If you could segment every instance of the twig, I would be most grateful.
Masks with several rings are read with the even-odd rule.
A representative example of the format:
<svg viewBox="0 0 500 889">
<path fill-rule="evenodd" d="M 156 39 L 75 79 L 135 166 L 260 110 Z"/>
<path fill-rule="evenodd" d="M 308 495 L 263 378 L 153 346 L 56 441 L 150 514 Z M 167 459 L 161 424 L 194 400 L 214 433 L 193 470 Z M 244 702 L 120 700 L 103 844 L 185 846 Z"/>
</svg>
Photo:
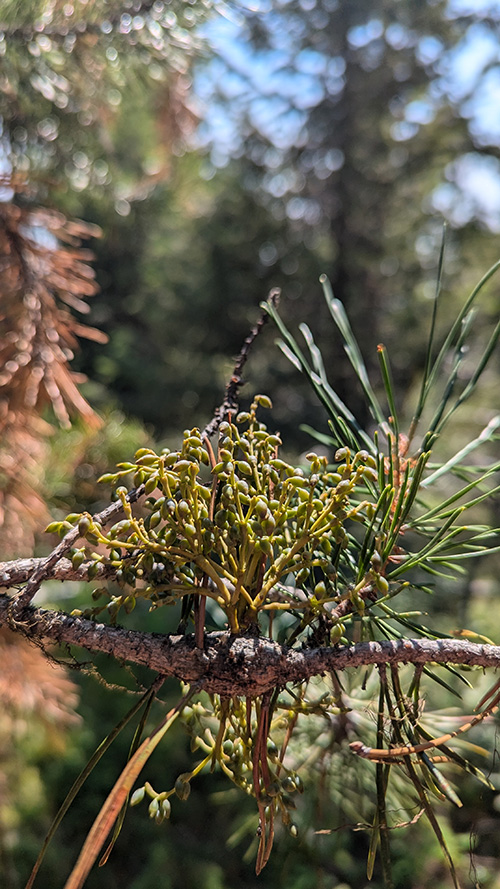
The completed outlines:
<svg viewBox="0 0 500 889">
<path fill-rule="evenodd" d="M 64 581 L 89 581 L 89 576 L 88 572 L 91 565 L 93 569 L 92 580 L 101 580 L 116 577 L 116 568 L 108 564 L 91 560 L 85 562 L 76 569 L 68 558 L 61 557 L 57 563 L 50 568 L 46 574 L 45 579 Z M 45 562 L 45 558 L 24 558 L 6 562 L 0 562 L 0 588 L 8 589 L 27 582 L 30 578 Z"/>
<path fill-rule="evenodd" d="M 226 392 L 224 400 L 220 406 L 215 409 L 213 418 L 202 432 L 203 436 L 209 438 L 217 431 L 221 423 L 228 414 L 237 412 L 239 405 L 239 390 L 243 383 L 242 373 L 253 344 L 268 320 L 268 315 L 263 309 L 258 320 L 245 340 L 235 363 L 232 375 L 226 387 Z M 267 302 L 274 306 L 278 304 L 281 291 L 276 287 L 270 291 Z"/>
<path fill-rule="evenodd" d="M 435 747 L 439 747 L 469 730 L 489 716 L 497 711 L 500 695 L 496 695 L 491 704 L 479 714 L 453 732 L 429 740 L 418 744 L 387 748 L 375 748 L 369 747 L 358 741 L 353 742 L 349 745 L 352 751 L 362 758 L 381 762 L 396 761 L 400 758 L 413 754 L 424 752 Z"/>
<path fill-rule="evenodd" d="M 39 589 L 43 581 L 47 579 L 53 569 L 71 548 L 80 535 L 78 526 L 67 533 L 60 543 L 56 546 L 49 556 L 42 560 L 35 569 L 24 589 L 11 600 L 11 607 L 13 622 L 16 623 L 16 615 L 29 605 Z M 109 505 L 103 510 L 93 516 L 93 521 L 105 525 L 123 510 L 121 500 Z M 138 500 L 144 493 L 144 483 L 127 494 L 127 501 L 132 503 Z"/>
</svg>

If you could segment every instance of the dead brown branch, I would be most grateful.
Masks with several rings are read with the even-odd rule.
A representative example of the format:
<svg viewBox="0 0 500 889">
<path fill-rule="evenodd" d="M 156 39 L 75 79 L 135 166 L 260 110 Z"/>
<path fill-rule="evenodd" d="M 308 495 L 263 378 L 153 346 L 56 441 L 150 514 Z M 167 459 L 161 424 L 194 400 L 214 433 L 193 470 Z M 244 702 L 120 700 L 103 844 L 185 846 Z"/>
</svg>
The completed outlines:
<svg viewBox="0 0 500 889">
<path fill-rule="evenodd" d="M 77 344 L 77 337 L 85 335 L 105 341 L 105 335 L 76 321 L 69 309 L 88 312 L 86 300 L 97 291 L 93 270 L 88 263 L 92 255 L 81 247 L 81 240 L 97 234 L 97 227 L 66 220 L 61 214 L 52 211 L 18 206 L 13 200 L 0 205 L 0 471 L 4 478 L 0 499 L 0 527 L 3 553 L 13 555 L 33 548 L 33 532 L 48 519 L 45 502 L 40 493 L 37 474 L 45 453 L 47 436 L 52 428 L 39 416 L 46 405 L 50 404 L 61 426 L 70 426 L 70 415 L 77 415 L 92 427 L 100 424 L 99 419 L 78 390 L 79 377 L 71 372 L 69 363 Z M 4 175 L 1 179 L 2 188 L 23 192 L 23 184 Z"/>
<path fill-rule="evenodd" d="M 257 322 L 245 340 L 235 363 L 231 377 L 226 387 L 225 398 L 221 405 L 215 409 L 213 418 L 203 431 L 203 435 L 209 438 L 217 431 L 221 423 L 229 414 L 237 412 L 239 407 L 239 391 L 244 382 L 242 374 L 251 349 L 255 341 L 261 332 L 268 318 L 268 314 L 263 310 Z M 280 296 L 280 290 L 277 288 L 270 290 L 267 301 L 276 307 Z"/>
</svg>

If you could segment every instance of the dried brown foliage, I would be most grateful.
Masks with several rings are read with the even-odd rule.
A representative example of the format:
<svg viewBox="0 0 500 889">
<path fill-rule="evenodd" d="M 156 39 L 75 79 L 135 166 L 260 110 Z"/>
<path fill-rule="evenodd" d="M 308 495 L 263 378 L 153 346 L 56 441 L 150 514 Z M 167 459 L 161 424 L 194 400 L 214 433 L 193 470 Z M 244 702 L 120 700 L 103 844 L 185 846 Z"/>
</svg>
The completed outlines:
<svg viewBox="0 0 500 889">
<path fill-rule="evenodd" d="M 64 749 L 66 730 L 80 721 L 74 711 L 77 701 L 76 688 L 63 669 L 52 664 L 41 651 L 6 628 L 0 629 L 0 870 L 8 885 L 18 885 L 13 872 L 9 883 L 9 849 L 21 826 L 22 801 L 29 797 L 31 808 L 38 811 L 43 804 L 43 794 L 36 764 L 39 752 L 59 753 Z"/>
<path fill-rule="evenodd" d="M 41 485 L 52 415 L 62 427 L 69 427 L 71 417 L 79 417 L 92 427 L 99 425 L 99 419 L 78 390 L 79 377 L 69 367 L 79 335 L 105 342 L 104 334 L 80 323 L 70 310 L 85 314 L 90 310 L 86 300 L 97 292 L 94 274 L 89 264 L 92 254 L 81 246 L 82 240 L 98 233 L 95 227 L 79 222 L 69 222 L 58 212 L 30 207 L 27 192 L 7 177 L 0 179 L 0 190 L 5 199 L 0 205 L 0 544 L 3 557 L 34 549 L 34 531 L 48 518 Z M 0 632 L 0 737 L 3 754 L 0 758 L 0 860 L 7 839 L 8 825 L 12 823 L 24 763 L 18 744 L 34 730 L 53 748 L 61 748 L 65 729 L 79 720 L 74 711 L 78 695 L 65 670 L 51 664 L 42 651 L 4 627 Z"/>
<path fill-rule="evenodd" d="M 63 670 L 50 662 L 38 649 L 3 626 L 0 630 L 0 706 L 2 710 L 2 725 L 9 724 L 12 730 L 21 723 L 28 723 L 34 719 L 48 729 L 64 727 L 77 723 L 79 718 L 74 711 L 78 698 L 74 685 Z"/>
<path fill-rule="evenodd" d="M 82 222 L 68 222 L 61 213 L 21 205 L 20 201 L 10 200 L 0 204 L 0 467 L 1 480 L 0 501 L 0 539 L 5 556 L 32 549 L 34 528 L 46 518 L 44 502 L 37 488 L 37 475 L 44 451 L 44 441 L 51 428 L 44 417 L 50 417 L 50 408 L 62 427 L 70 426 L 70 417 L 78 416 L 93 427 L 101 422 L 77 388 L 82 379 L 69 368 L 79 335 L 105 342 L 106 337 L 100 332 L 82 324 L 71 314 L 70 309 L 86 314 L 89 310 L 87 299 L 95 294 L 97 288 L 90 262 L 92 254 L 81 246 L 82 239 L 97 235 L 97 228 Z M 12 188 L 12 182 L 4 179 L 0 184 L 6 190 Z"/>
</svg>

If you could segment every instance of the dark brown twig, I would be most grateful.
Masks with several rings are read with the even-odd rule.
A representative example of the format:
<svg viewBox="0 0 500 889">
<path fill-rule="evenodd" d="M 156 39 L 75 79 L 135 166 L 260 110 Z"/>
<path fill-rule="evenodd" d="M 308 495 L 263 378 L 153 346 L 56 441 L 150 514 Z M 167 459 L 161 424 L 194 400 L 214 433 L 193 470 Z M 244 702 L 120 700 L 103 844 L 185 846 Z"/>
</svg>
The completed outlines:
<svg viewBox="0 0 500 889">
<path fill-rule="evenodd" d="M 242 376 L 243 370 L 254 342 L 268 320 L 268 314 L 263 310 L 257 322 L 245 339 L 235 364 L 232 375 L 226 387 L 226 392 L 224 400 L 220 406 L 215 409 L 213 418 L 202 432 L 203 436 L 209 438 L 218 430 L 221 422 L 230 414 L 237 413 L 239 406 L 239 391 L 244 381 Z M 281 291 L 276 287 L 270 291 L 267 302 L 277 307 Z"/>
</svg>

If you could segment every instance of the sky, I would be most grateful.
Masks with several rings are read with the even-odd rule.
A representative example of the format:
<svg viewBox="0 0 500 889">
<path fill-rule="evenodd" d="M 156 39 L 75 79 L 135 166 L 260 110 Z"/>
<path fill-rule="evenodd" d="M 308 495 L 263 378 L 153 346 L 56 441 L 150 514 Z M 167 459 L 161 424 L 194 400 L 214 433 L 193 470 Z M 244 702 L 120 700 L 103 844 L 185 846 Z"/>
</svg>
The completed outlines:
<svg viewBox="0 0 500 889">
<path fill-rule="evenodd" d="M 329 92 L 343 89 L 343 59 L 327 59 L 311 48 L 294 53 L 294 35 L 282 27 L 273 29 L 272 49 L 256 52 L 245 40 L 245 17 L 234 6 L 205 25 L 205 36 L 214 54 L 213 60 L 196 75 L 194 85 L 196 100 L 203 121 L 197 134 L 198 145 L 210 146 L 213 169 L 225 166 L 230 157 L 243 153 L 244 136 L 237 122 L 238 114 L 245 109 L 251 124 L 275 145 L 278 164 L 280 152 L 300 140 L 308 109 L 320 102 L 326 85 Z M 447 56 L 440 59 L 441 43 L 433 36 L 426 37 L 418 47 L 423 59 L 436 65 L 439 75 L 433 94 L 408 104 L 404 121 L 394 121 L 393 137 L 402 144 L 434 117 L 434 104 L 444 93 L 458 105 L 478 146 L 500 145 L 500 43 L 480 15 L 500 14 L 500 0 L 449 0 L 449 17 L 474 13 L 476 19 L 457 48 Z M 458 224 L 463 224 L 475 214 L 493 231 L 500 231 L 500 163 L 494 158 L 472 153 L 459 158 L 445 169 L 445 180 L 434 194 L 434 207 Z M 384 29 L 380 21 L 373 19 L 368 23 L 352 30 L 348 38 L 353 46 L 363 46 L 383 35 Z M 240 0 L 239 9 L 263 13 L 272 28 L 276 7 L 286 7 L 287 0 L 274 4 L 264 0 Z M 404 37 L 402 26 L 394 24 L 385 30 L 385 39 L 395 44 Z M 342 158 L 331 157 L 331 169 L 338 169 Z M 314 0 L 302 0 L 302 5 L 314 8 Z M 216 100 L 218 91 L 231 103 Z"/>
</svg>

